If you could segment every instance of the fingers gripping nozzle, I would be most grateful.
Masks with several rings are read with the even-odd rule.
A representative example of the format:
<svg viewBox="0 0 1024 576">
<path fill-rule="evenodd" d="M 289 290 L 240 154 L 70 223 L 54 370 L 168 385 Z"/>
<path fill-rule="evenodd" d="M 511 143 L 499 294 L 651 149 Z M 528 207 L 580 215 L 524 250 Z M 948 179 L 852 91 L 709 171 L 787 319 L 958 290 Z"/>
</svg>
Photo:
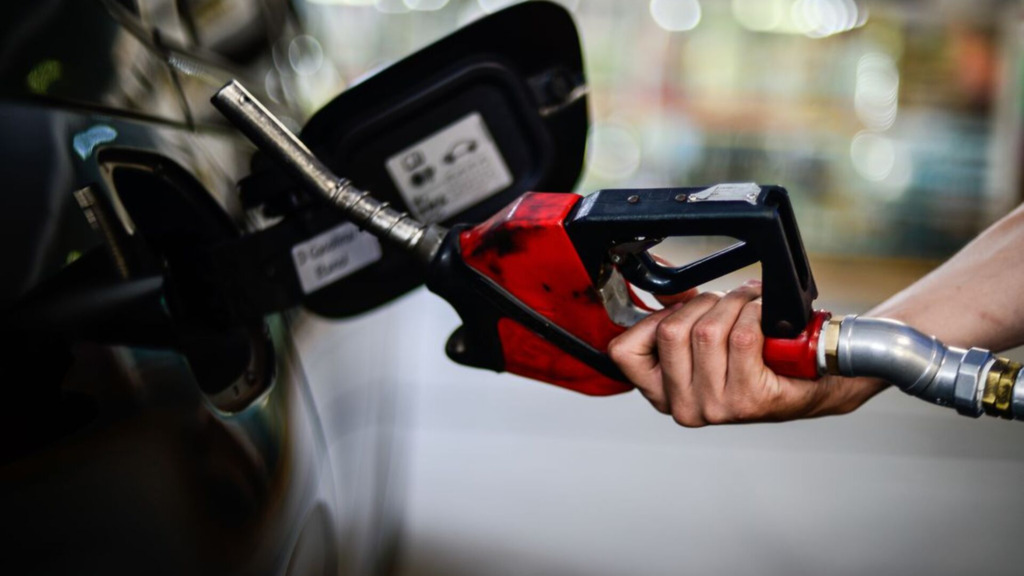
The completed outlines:
<svg viewBox="0 0 1024 576">
<path fill-rule="evenodd" d="M 965 349 L 945 345 L 933 336 L 928 336 L 898 321 L 884 319 L 847 316 L 833 318 L 827 321 L 821 333 L 818 349 L 818 363 L 823 372 L 835 375 L 873 377 L 888 381 L 907 393 L 939 405 L 955 408 L 960 414 L 975 417 L 985 414 L 1024 421 L 1024 375 L 1021 364 L 997 357 L 987 350 L 977 348 Z"/>
</svg>

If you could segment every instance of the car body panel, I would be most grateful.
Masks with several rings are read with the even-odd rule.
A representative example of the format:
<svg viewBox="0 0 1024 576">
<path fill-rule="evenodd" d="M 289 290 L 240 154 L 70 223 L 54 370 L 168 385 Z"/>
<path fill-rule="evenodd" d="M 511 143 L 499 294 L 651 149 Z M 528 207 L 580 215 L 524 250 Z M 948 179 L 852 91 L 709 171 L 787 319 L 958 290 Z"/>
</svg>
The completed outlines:
<svg viewBox="0 0 1024 576">
<path fill-rule="evenodd" d="M 11 381 L 4 401 L 0 470 L 0 508 L 4 515 L 2 573 L 361 574 L 375 568 L 376 532 L 392 525 L 377 517 L 382 490 L 372 482 L 341 482 L 335 461 L 377 473 L 389 450 L 389 435 L 349 434 L 347 441 L 327 437 L 324 429 L 343 430 L 344 423 L 325 427 L 292 335 L 295 311 L 269 315 L 250 329 L 252 356 L 264 359 L 261 370 L 246 370 L 235 383 L 253 390 L 252 400 L 228 412 L 218 408 L 216 397 L 203 393 L 192 362 L 176 350 L 27 337 L 5 330 L 0 344 Z M 0 200 L 5 242 L 0 244 L 4 272 L 0 287 L 0 309 L 7 315 L 23 297 L 85 255 L 100 251 L 116 256 L 119 243 L 139 243 L 140 228 L 124 208 L 124 195 L 105 166 L 114 151 L 134 153 L 183 169 L 209 194 L 212 215 L 242 230 L 260 225 L 240 209 L 235 185 L 248 171 L 252 147 L 204 108 L 199 96 L 234 71 L 198 46 L 181 46 L 182 34 L 161 35 L 142 18 L 186 3 L 148 2 L 136 13 L 117 2 L 39 2 L 14 10 L 0 47 L 0 165 L 5 184 Z M 372 522 L 340 517 L 358 508 L 359 501 Z M 241 77 L 259 72 L 259 60 L 236 72 Z M 338 387 L 361 387 L 334 373 Z M 129 280 L 138 272 L 128 267 L 121 270 Z"/>
</svg>

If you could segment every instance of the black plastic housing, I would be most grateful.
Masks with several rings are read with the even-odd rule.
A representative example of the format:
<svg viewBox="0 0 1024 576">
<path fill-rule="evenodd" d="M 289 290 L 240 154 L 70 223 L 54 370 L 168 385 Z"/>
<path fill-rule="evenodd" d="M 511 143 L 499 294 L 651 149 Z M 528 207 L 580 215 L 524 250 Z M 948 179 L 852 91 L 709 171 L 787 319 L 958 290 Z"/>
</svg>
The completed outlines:
<svg viewBox="0 0 1024 576">
<path fill-rule="evenodd" d="M 400 61 L 346 91 L 315 114 L 299 136 L 330 169 L 398 209 L 412 212 L 386 168 L 387 160 L 471 114 L 480 114 L 511 176 L 511 183 L 441 221 L 444 225 L 479 223 L 526 191 L 571 192 L 582 171 L 588 121 L 580 42 L 572 18 L 562 6 L 547 2 L 530 2 L 516 5 L 476 21 L 432 45 Z M 381 259 L 341 279 L 303 296 L 303 304 L 316 313 L 330 317 L 347 317 L 375 308 L 424 283 L 424 276 L 409 255 L 384 244 Z M 271 215 L 285 215 L 307 210 L 319 210 L 318 203 L 271 169 L 261 170 L 259 158 L 254 164 L 258 173 L 243 184 L 243 199 L 248 205 L 261 204 Z M 317 218 L 321 231 L 336 227 L 343 218 Z"/>
<path fill-rule="evenodd" d="M 745 200 L 698 200 L 695 196 L 710 189 L 703 187 L 648 189 L 639 194 L 637 190 L 603 190 L 592 194 L 581 201 L 567 220 L 567 231 L 586 269 L 596 276 L 608 265 L 609 249 L 619 260 L 616 264 L 623 277 L 633 285 L 656 294 L 679 293 L 756 262 L 762 262 L 763 306 L 762 327 L 766 336 L 774 338 L 793 338 L 806 327 L 812 315 L 812 302 L 817 296 L 817 288 L 810 268 L 787 191 L 779 186 L 751 186 L 755 192 Z M 648 248 L 666 237 L 729 236 L 741 242 L 714 254 L 680 267 L 668 267 L 658 263 L 646 252 Z"/>
</svg>

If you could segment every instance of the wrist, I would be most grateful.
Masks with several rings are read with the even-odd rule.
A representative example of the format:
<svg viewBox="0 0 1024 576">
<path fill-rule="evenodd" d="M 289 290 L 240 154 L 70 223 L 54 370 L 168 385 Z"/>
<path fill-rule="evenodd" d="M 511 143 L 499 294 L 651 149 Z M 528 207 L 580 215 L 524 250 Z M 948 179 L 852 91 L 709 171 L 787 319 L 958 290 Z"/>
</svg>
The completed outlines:
<svg viewBox="0 0 1024 576">
<path fill-rule="evenodd" d="M 838 376 L 826 376 L 818 382 L 828 393 L 828 397 L 821 407 L 819 414 L 824 415 L 838 415 L 850 413 L 858 408 L 880 392 L 887 388 L 889 384 L 880 379 L 863 377 L 859 378 L 854 378 Z"/>
</svg>

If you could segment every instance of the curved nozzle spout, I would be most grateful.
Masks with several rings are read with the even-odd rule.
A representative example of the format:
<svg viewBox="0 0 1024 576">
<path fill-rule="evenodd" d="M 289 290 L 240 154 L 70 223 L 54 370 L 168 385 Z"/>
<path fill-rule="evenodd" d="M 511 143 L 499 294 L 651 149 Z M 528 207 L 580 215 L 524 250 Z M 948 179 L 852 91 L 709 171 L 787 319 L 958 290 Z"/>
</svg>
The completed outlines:
<svg viewBox="0 0 1024 576">
<path fill-rule="evenodd" d="M 336 176 L 292 133 L 237 81 L 232 80 L 215 94 L 211 100 L 214 106 L 263 151 L 278 162 L 309 191 L 332 204 L 363 229 L 406 250 L 423 263 L 429 263 L 436 254 L 447 230 L 437 225 L 421 223 L 405 213 L 401 213 L 357 188 L 348 180 Z"/>
<path fill-rule="evenodd" d="M 928 336 L 898 321 L 883 319 L 849 316 L 829 319 L 820 336 L 818 363 L 823 372 L 836 375 L 874 377 L 890 382 L 905 392 L 939 405 L 953 407 L 961 414 L 976 417 L 984 413 L 1009 419 L 1024 419 L 1024 375 L 1020 364 L 994 356 L 990 351 L 977 348 L 965 349 L 947 346 L 933 336 Z"/>
</svg>

